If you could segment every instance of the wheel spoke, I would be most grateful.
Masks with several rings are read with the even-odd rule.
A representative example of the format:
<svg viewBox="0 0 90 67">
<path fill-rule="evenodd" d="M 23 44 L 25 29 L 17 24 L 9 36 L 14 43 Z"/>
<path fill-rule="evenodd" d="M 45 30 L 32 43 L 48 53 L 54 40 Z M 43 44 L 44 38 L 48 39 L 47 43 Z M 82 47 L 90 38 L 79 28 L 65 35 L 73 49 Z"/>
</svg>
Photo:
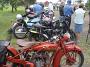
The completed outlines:
<svg viewBox="0 0 90 67">
<path fill-rule="evenodd" d="M 61 60 L 60 66 L 63 67 L 82 67 L 80 66 L 83 62 L 82 58 L 83 58 L 81 55 L 76 52 L 68 52 L 69 56 L 67 57 L 64 55 Z M 69 57 L 70 59 L 71 60 L 68 59 Z"/>
</svg>

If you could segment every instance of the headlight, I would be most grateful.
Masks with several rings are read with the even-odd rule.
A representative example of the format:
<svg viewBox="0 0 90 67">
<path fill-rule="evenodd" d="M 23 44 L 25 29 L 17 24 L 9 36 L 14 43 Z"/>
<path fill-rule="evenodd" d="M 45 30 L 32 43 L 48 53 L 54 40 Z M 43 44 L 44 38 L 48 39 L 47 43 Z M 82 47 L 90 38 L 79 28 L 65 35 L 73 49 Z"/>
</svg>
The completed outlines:
<svg viewBox="0 0 90 67">
<path fill-rule="evenodd" d="M 22 20 L 23 18 L 21 14 L 17 14 L 16 17 L 17 20 Z"/>
</svg>

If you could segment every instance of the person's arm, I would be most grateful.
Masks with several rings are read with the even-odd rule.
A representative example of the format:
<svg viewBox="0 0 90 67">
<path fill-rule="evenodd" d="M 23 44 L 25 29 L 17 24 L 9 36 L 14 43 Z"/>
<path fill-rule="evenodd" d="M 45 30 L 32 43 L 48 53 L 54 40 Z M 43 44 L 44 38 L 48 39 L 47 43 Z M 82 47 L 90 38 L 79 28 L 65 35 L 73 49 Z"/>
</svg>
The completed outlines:
<svg viewBox="0 0 90 67">
<path fill-rule="evenodd" d="M 83 20 L 85 18 L 86 12 L 85 10 L 84 12 L 84 16 Z"/>
</svg>

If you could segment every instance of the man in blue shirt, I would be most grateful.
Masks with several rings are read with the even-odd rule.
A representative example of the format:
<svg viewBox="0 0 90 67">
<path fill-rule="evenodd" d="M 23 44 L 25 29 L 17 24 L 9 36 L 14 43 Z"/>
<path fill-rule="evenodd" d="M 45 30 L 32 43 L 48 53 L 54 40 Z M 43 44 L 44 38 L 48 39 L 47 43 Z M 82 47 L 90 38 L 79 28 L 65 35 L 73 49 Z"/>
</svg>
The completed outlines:
<svg viewBox="0 0 90 67">
<path fill-rule="evenodd" d="M 37 3 L 35 3 L 33 8 L 34 12 L 38 15 L 42 12 L 43 9 L 42 6 Z"/>
<path fill-rule="evenodd" d="M 63 11 L 64 9 L 64 16 L 67 17 L 66 20 L 67 21 L 69 22 L 68 25 L 70 28 L 71 21 L 71 17 L 74 11 L 72 5 L 71 4 L 71 0 L 68 0 L 66 6 L 65 4 Z"/>
</svg>

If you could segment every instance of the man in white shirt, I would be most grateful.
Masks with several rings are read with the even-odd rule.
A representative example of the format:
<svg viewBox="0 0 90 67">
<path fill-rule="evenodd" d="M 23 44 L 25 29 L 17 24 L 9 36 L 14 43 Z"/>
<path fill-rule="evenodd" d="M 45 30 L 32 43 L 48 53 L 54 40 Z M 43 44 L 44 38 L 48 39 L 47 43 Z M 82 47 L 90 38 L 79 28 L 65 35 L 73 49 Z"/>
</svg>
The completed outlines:
<svg viewBox="0 0 90 67">
<path fill-rule="evenodd" d="M 83 27 L 84 21 L 85 11 L 83 10 L 83 6 L 85 5 L 81 4 L 80 4 L 78 9 L 75 10 L 75 16 L 74 20 L 75 26 L 75 32 L 77 37 L 77 41 L 79 41 L 80 37 L 80 33 L 83 31 Z"/>
<path fill-rule="evenodd" d="M 53 11 L 53 3 L 51 1 L 48 6 L 49 11 Z"/>
</svg>

